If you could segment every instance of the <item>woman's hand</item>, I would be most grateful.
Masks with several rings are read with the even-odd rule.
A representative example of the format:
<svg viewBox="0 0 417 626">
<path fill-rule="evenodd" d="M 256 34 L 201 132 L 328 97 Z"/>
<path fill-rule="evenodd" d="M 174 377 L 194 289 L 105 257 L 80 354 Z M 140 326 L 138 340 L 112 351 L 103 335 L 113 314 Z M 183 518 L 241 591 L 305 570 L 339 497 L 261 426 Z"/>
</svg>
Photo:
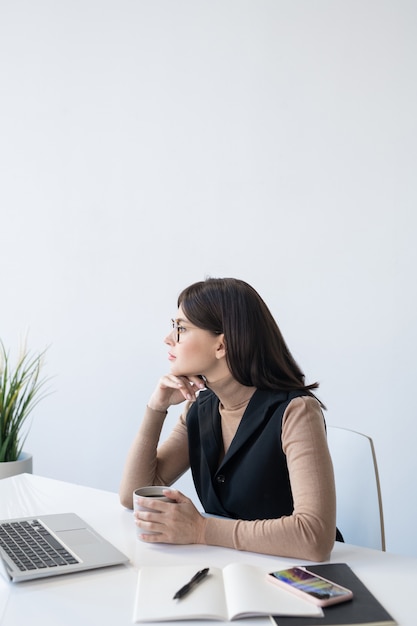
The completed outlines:
<svg viewBox="0 0 417 626">
<path fill-rule="evenodd" d="M 166 411 L 172 405 L 179 404 L 185 400 L 194 401 L 196 398 L 196 393 L 205 387 L 204 382 L 197 376 L 186 377 L 184 376 L 176 376 L 172 374 L 167 374 L 161 378 L 148 403 L 149 408 L 159 411 Z"/>
<path fill-rule="evenodd" d="M 204 533 L 207 520 L 197 510 L 191 500 L 178 491 L 168 488 L 164 490 L 164 495 L 171 499 L 173 503 L 147 498 L 138 498 L 138 502 L 152 511 L 136 511 L 134 514 L 136 526 L 143 531 L 151 531 L 157 534 L 141 534 L 140 537 L 144 542 L 152 543 L 189 544 L 204 543 Z"/>
</svg>

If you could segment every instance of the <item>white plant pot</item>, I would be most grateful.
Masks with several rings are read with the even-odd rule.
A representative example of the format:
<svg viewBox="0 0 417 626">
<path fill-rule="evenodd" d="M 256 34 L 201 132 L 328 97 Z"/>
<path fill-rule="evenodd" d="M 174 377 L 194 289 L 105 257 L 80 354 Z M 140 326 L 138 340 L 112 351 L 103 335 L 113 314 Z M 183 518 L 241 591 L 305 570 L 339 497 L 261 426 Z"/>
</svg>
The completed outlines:
<svg viewBox="0 0 417 626">
<path fill-rule="evenodd" d="M 33 456 L 29 453 L 22 452 L 19 457 L 17 461 L 4 462 L 0 462 L 0 479 L 7 478 L 16 475 L 24 473 L 32 473 L 33 467 Z"/>
</svg>

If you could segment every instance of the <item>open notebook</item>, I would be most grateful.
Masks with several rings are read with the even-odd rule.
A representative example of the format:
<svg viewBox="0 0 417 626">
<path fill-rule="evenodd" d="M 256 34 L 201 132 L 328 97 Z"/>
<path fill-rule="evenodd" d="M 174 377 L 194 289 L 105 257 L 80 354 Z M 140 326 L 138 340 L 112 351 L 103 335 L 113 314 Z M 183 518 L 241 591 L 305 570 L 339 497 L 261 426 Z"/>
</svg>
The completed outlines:
<svg viewBox="0 0 417 626">
<path fill-rule="evenodd" d="M 267 572 L 256 566 L 245 563 L 231 563 L 223 568 L 209 567 L 209 573 L 191 592 L 181 599 L 173 598 L 180 587 L 187 583 L 200 567 L 193 565 L 161 566 L 143 566 L 139 569 L 133 617 L 133 622 L 145 622 L 201 619 L 227 621 L 253 616 L 285 615 L 289 616 L 313 616 L 318 618 L 317 626 L 323 613 L 321 608 L 271 584 L 267 579 Z"/>
<path fill-rule="evenodd" d="M 126 563 L 129 559 L 74 513 L 65 513 L 19 518 L 8 520 L 0 520 L 0 570 L 9 581 L 17 582 L 54 576 Z"/>
</svg>

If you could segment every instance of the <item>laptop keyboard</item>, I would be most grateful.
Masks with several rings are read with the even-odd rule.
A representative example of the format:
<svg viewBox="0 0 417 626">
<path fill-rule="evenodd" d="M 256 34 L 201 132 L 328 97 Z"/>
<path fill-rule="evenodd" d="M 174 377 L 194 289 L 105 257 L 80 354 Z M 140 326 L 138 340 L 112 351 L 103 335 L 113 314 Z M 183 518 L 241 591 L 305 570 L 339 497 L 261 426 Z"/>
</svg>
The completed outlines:
<svg viewBox="0 0 417 626">
<path fill-rule="evenodd" d="M 29 521 L 13 522 L 4 522 L 0 524 L 0 546 L 21 571 L 43 569 L 49 567 L 61 567 L 80 562 L 71 554 L 66 549 L 37 519 Z"/>
</svg>

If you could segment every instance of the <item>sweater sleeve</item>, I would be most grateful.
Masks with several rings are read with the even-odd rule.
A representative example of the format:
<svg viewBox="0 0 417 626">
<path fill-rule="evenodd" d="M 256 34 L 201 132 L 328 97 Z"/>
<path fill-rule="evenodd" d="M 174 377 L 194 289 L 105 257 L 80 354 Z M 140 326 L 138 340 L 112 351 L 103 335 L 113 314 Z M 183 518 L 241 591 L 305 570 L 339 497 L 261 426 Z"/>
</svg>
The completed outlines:
<svg viewBox="0 0 417 626">
<path fill-rule="evenodd" d="M 336 501 L 333 468 L 327 443 L 323 416 L 318 402 L 314 397 L 304 396 L 296 398 L 290 402 L 284 414 L 281 434 L 283 450 L 286 455 L 294 504 L 294 509 L 291 515 L 275 519 L 249 521 L 209 518 L 206 525 L 205 542 L 210 545 L 216 545 L 280 556 L 320 561 L 328 559 L 335 540 L 336 524 Z"/>
<path fill-rule="evenodd" d="M 140 487 L 150 485 L 163 485 L 170 486 L 189 468 L 188 439 L 184 415 L 181 415 L 167 439 L 159 446 L 160 434 L 167 413 L 153 410 L 147 406 L 141 425 L 129 451 L 125 466 L 119 493 L 122 504 L 127 507 L 132 508 L 133 504 L 133 491 Z M 188 409 L 188 402 L 184 414 Z"/>
</svg>

